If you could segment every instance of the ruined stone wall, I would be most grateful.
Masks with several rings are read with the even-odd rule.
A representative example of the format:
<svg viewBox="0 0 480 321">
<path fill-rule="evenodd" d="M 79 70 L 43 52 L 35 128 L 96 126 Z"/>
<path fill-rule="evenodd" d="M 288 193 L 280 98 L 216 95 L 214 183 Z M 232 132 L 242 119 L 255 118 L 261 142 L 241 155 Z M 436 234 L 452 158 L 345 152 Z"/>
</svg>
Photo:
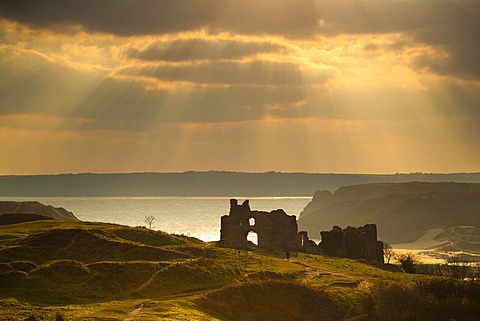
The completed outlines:
<svg viewBox="0 0 480 321">
<path fill-rule="evenodd" d="M 319 253 L 331 256 L 342 257 L 354 259 L 364 259 L 372 263 L 383 263 L 383 242 L 377 240 L 377 230 L 375 224 L 368 224 L 364 226 L 356 228 L 352 227 L 347 227 L 345 230 L 335 225 L 331 231 L 324 231 L 320 233 L 322 240 L 318 247 Z"/>
<path fill-rule="evenodd" d="M 262 250 L 300 250 L 300 243 L 301 238 L 298 234 L 298 228 L 295 216 L 286 214 L 283 210 L 278 210 L 270 212 L 254 211 L 250 209 L 248 200 L 239 205 L 237 200 L 232 199 L 230 205 L 230 214 L 221 217 L 221 236 L 220 241 L 223 246 L 239 249 L 244 249 L 248 248 L 247 234 L 251 231 L 257 233 L 258 239 L 257 249 Z"/>
<path fill-rule="evenodd" d="M 221 217 L 221 233 L 220 242 L 223 246 L 238 249 L 249 249 L 247 234 L 251 231 L 256 232 L 258 236 L 258 242 L 257 249 L 272 251 L 294 251 L 355 259 L 363 259 L 369 262 L 378 264 L 383 263 L 383 243 L 377 240 L 376 224 L 368 224 L 360 228 L 349 227 L 342 229 L 336 225 L 331 231 L 324 231 L 320 233 L 322 240 L 318 245 L 309 239 L 306 231 L 298 232 L 296 217 L 292 215 L 288 215 L 282 210 L 276 210 L 271 212 L 251 211 L 248 200 L 239 205 L 237 200 L 233 199 L 230 202 L 230 213 Z"/>
</svg>

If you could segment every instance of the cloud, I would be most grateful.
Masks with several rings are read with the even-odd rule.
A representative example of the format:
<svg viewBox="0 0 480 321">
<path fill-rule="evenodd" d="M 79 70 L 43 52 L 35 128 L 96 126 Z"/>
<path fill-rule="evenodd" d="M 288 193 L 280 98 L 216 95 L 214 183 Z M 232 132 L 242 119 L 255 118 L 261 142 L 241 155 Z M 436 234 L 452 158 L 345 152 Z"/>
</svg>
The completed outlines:
<svg viewBox="0 0 480 321">
<path fill-rule="evenodd" d="M 249 86 L 193 88 L 184 88 L 164 90 L 148 90 L 141 84 L 135 81 L 128 81 L 112 79 L 108 79 L 79 104 L 73 115 L 76 117 L 96 119 L 100 121 L 89 125 L 100 124 L 104 120 L 130 121 L 132 127 L 143 126 L 148 127 L 148 123 L 161 122 L 208 122 L 239 121 L 261 119 L 276 112 L 267 110 L 261 106 L 270 104 L 287 105 L 303 100 L 305 97 L 302 89 L 298 87 L 255 87 Z"/>
<path fill-rule="evenodd" d="M 44 1 L 20 0 L 5 0 L 0 7 L 0 12 L 4 17 L 24 23 L 37 28 L 48 28 L 60 31 L 62 27 L 80 25 L 91 31 L 127 36 L 145 34 L 162 34 L 196 29 L 209 24 L 220 10 L 219 1 L 209 0 L 178 0 L 174 1 L 164 0 L 84 0 L 80 1 L 70 0 L 50 0 Z"/>
<path fill-rule="evenodd" d="M 171 41 L 158 41 L 142 49 L 131 48 L 126 52 L 127 57 L 150 61 L 181 62 L 195 60 L 236 60 L 263 53 L 272 53 L 286 51 L 285 47 L 281 45 L 263 41 L 255 42 L 250 42 L 228 39 L 208 39 L 195 38 L 191 39 L 178 39 Z"/>
<path fill-rule="evenodd" d="M 169 34 L 204 29 L 212 33 L 223 31 L 240 34 L 268 35 L 309 38 L 317 34 L 332 36 L 343 34 L 351 35 L 400 33 L 415 43 L 434 47 L 439 53 L 444 53 L 447 58 L 441 60 L 431 55 L 420 56 L 412 66 L 417 69 L 425 70 L 442 75 L 468 79 L 480 79 L 480 38 L 477 33 L 480 28 L 480 2 L 476 0 L 363 0 L 359 1 L 343 0 L 334 1 L 326 0 L 163 0 L 49 0 L 45 1 L 25 0 L 3 0 L 0 4 L 0 14 L 4 17 L 36 28 L 51 29 L 58 32 L 68 30 L 68 26 L 82 26 L 86 31 L 106 33 L 122 36 L 151 35 Z M 180 61 L 193 59 L 208 60 L 215 54 L 207 48 L 215 45 L 204 43 L 199 40 L 171 42 L 167 48 L 159 43 L 142 51 L 131 50 L 130 55 L 146 60 Z M 217 52 L 220 58 L 234 59 L 248 55 L 278 49 L 274 45 L 258 44 L 241 47 L 239 43 L 223 43 L 233 51 Z M 187 51 L 196 46 L 195 53 Z"/>
<path fill-rule="evenodd" d="M 205 27 L 242 33 L 293 34 L 311 34 L 320 31 L 326 33 L 382 33 L 415 31 L 426 27 L 447 24 L 465 24 L 465 18 L 475 19 L 478 14 L 479 3 L 475 0 L 422 0 L 418 1 L 396 0 L 367 0 L 359 1 L 341 0 L 333 2 L 328 0 L 190 0 L 85 0 L 81 1 L 67 0 L 49 0 L 45 1 L 25 0 L 4 0 L 0 6 L 0 13 L 7 18 L 41 28 L 57 28 L 62 25 L 83 25 L 87 30 L 123 35 L 162 34 L 192 30 Z"/>
<path fill-rule="evenodd" d="M 203 62 L 198 64 L 177 66 L 173 65 L 167 65 L 127 68 L 119 72 L 120 74 L 153 77 L 163 81 L 186 82 L 201 84 L 236 85 L 261 85 L 284 86 L 299 86 L 303 85 L 301 71 L 298 65 L 293 63 L 284 63 L 265 61 L 255 61 L 246 63 L 230 62 Z"/>
<path fill-rule="evenodd" d="M 36 28 L 47 28 L 59 30 L 66 25 L 80 25 L 88 30 L 125 36 L 152 34 L 165 34 L 205 28 L 220 30 L 227 30 L 243 33 L 310 34 L 317 24 L 317 18 L 314 0 L 246 0 L 177 0 L 173 1 L 167 0 L 49 0 L 40 2 L 33 0 L 4 0 L 0 6 L 0 14 L 9 19 L 18 21 Z"/>
<path fill-rule="evenodd" d="M 77 105 L 80 100 L 101 82 L 102 73 L 80 71 L 73 69 L 46 56 L 31 50 L 19 51 L 13 50 L 11 55 L 4 54 L 0 60 L 0 115 L 23 113 L 40 113 L 52 115 L 66 115 Z"/>
<path fill-rule="evenodd" d="M 480 80 L 480 38 L 477 31 L 480 30 L 480 9 L 475 21 L 464 21 L 464 24 L 458 25 L 447 25 L 436 28 L 427 29 L 417 32 L 415 38 L 417 42 L 429 44 L 438 50 L 442 54 L 430 55 L 423 55 L 417 58 L 414 62 L 414 67 L 420 69 L 425 69 L 440 75 L 451 76 L 463 79 L 471 79 Z"/>
</svg>

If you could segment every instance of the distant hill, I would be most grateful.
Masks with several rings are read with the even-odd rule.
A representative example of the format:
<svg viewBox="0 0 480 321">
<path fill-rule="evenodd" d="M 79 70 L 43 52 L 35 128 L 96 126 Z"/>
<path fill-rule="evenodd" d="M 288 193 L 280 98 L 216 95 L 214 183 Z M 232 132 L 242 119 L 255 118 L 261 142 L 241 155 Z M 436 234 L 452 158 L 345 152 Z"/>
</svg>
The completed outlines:
<svg viewBox="0 0 480 321">
<path fill-rule="evenodd" d="M 300 230 L 307 230 L 312 238 L 318 238 L 319 231 L 329 230 L 335 225 L 343 227 L 348 226 L 361 226 L 367 223 L 377 223 L 379 239 L 393 244 L 412 242 L 424 235 L 429 230 L 438 228 L 447 229 L 462 226 L 480 227 L 480 184 L 411 182 L 407 183 L 373 184 L 345 186 L 332 193 L 328 191 L 317 191 L 314 197 L 301 214 L 298 221 Z M 476 252 L 480 252 L 480 243 L 473 240 L 468 245 L 464 238 L 445 233 L 436 240 L 453 241 L 458 242 L 456 250 L 462 250 L 457 247 L 463 242 L 463 247 Z M 469 233 L 478 229 L 458 229 L 454 231 Z"/>
<path fill-rule="evenodd" d="M 283 173 L 276 172 L 254 173 L 210 171 L 206 172 L 158 173 L 93 174 L 73 174 L 51 175 L 17 176 L 0 176 L 0 197 L 27 196 L 174 196 L 225 196 L 229 197 L 240 196 L 310 196 L 315 190 L 326 190 L 333 191 L 342 186 L 358 184 L 420 181 L 435 182 L 453 182 L 480 183 L 480 173 L 434 174 L 415 173 L 407 174 L 381 175 L 353 174 Z"/>
<path fill-rule="evenodd" d="M 0 215 L 5 214 L 20 213 L 24 214 L 27 213 L 38 214 L 58 219 L 65 220 L 79 220 L 73 213 L 68 211 L 63 208 L 56 208 L 52 206 L 43 204 L 39 202 L 35 201 L 16 202 L 12 201 L 0 201 Z"/>
</svg>

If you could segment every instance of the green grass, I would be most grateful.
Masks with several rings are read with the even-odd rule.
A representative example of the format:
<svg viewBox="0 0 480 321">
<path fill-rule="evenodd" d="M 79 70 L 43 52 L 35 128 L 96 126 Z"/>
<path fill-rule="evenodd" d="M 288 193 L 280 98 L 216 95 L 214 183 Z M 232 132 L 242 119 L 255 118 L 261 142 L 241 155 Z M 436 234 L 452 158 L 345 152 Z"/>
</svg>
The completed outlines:
<svg viewBox="0 0 480 321">
<path fill-rule="evenodd" d="M 76 304 L 56 306 L 48 306 L 34 305 L 11 298 L 0 300 L 0 320 L 22 321 L 26 318 L 32 315 L 41 320 L 54 320 L 57 314 L 61 315 L 67 320 L 124 320 L 125 315 L 132 311 L 145 301 L 143 300 L 135 300 L 113 301 L 100 303 L 84 304 Z"/>
<path fill-rule="evenodd" d="M 319 290 L 298 282 L 270 281 L 264 282 L 255 282 L 229 286 L 219 290 L 207 294 L 199 302 L 202 306 L 223 316 L 228 320 L 279 320 L 292 321 L 297 320 L 306 321 L 310 320 L 321 321 L 328 321 L 343 320 L 347 313 L 345 307 L 338 298 L 325 291 Z"/>
<path fill-rule="evenodd" d="M 134 320 L 150 320 L 158 318 L 164 320 L 253 320 L 271 315 L 271 320 L 319 320 L 321 314 L 333 321 L 338 316 L 350 318 L 365 315 L 364 301 L 369 291 L 383 285 L 394 286 L 401 284 L 414 287 L 419 280 L 435 280 L 439 278 L 386 271 L 354 260 L 293 253 L 289 262 L 283 258 L 283 252 L 249 252 L 223 248 L 191 238 L 151 230 L 104 223 L 50 220 L 38 220 L 0 226 L 0 315 L 9 320 L 22 320 L 33 313 L 49 321 L 59 312 L 68 320 L 123 320 L 127 314 L 142 306 Z M 310 306 L 329 307 L 317 311 Z"/>
<path fill-rule="evenodd" d="M 56 219 L 49 216 L 39 214 L 31 213 L 8 213 L 6 214 L 0 214 L 0 225 L 7 225 L 20 223 L 32 221 L 43 220 L 54 220 Z"/>
</svg>

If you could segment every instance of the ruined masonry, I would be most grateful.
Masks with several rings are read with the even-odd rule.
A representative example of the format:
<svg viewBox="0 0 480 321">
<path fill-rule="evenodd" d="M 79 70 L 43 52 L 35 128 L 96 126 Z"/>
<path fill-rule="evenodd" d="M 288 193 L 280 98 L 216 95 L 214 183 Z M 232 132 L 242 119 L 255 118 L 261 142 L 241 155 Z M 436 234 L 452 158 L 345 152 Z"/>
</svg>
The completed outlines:
<svg viewBox="0 0 480 321">
<path fill-rule="evenodd" d="M 379 264 L 383 263 L 383 243 L 377 240 L 376 224 L 368 224 L 360 228 L 349 227 L 342 229 L 336 225 L 331 231 L 324 231 L 320 233 L 322 241 L 318 245 L 308 237 L 307 232 L 303 231 L 298 232 L 296 217 L 292 215 L 288 215 L 280 209 L 269 212 L 259 211 L 251 211 L 248 199 L 241 204 L 233 198 L 230 202 L 230 213 L 221 217 L 221 233 L 220 242 L 223 246 L 236 249 L 248 249 L 249 245 L 247 238 L 249 232 L 257 232 L 258 240 L 257 250 L 270 251 L 298 251 L 313 254 L 318 254 L 355 259 L 363 259 L 369 262 Z"/>
</svg>

